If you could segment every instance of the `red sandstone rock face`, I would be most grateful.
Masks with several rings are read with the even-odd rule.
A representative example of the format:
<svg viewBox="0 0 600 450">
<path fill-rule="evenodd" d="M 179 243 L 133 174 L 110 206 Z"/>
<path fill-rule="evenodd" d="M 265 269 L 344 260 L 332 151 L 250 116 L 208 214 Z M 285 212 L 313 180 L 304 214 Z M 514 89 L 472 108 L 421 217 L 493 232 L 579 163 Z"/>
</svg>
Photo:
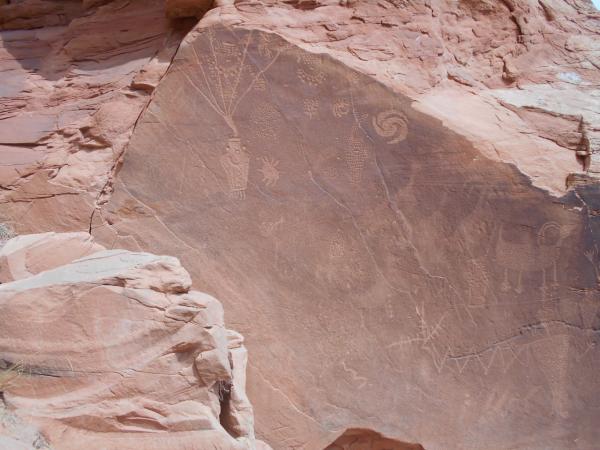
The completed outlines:
<svg viewBox="0 0 600 450">
<path fill-rule="evenodd" d="M 0 221 L 21 232 L 75 230 L 84 230 L 98 202 L 102 202 L 112 169 L 124 150 L 135 122 L 150 98 L 150 93 L 170 63 L 171 58 L 187 28 L 184 24 L 167 21 L 163 0 L 99 2 L 27 1 L 0 6 L 0 29 L 7 30 L 1 32 L 0 69 Z"/>
<path fill-rule="evenodd" d="M 535 448 L 595 448 L 598 437 L 598 326 L 600 302 L 597 160 L 600 130 L 598 16 L 587 0 L 473 0 L 218 2 L 187 37 L 167 75 L 162 77 L 181 37 L 162 16 L 198 13 L 172 9 L 177 2 L 115 1 L 98 8 L 95 3 L 22 2 L 35 11 L 25 17 L 6 15 L 3 29 L 35 28 L 2 33 L 1 71 L 3 100 L 0 219 L 7 225 L 0 233 L 88 229 L 106 245 L 180 256 L 197 286 L 224 301 L 229 322 L 245 334 L 250 351 L 249 394 L 257 412 L 257 432 L 275 448 L 322 449 L 336 440 L 348 428 L 375 429 L 400 442 L 418 442 L 428 449 Z M 14 263 L 21 273 L 35 273 L 46 266 L 28 268 Z M 372 445 L 365 431 L 356 445 Z M 125 149 L 125 158 L 116 179 L 115 170 Z M 5 5 L 3 12 L 25 6 Z"/>
<path fill-rule="evenodd" d="M 206 26 L 223 23 L 275 32 L 310 51 L 323 52 L 411 97 L 416 108 L 444 121 L 445 125 L 466 137 L 487 157 L 514 164 L 538 186 L 560 195 L 565 192 L 565 181 L 569 173 L 590 170 L 599 174 L 600 120 L 598 112 L 600 74 L 598 41 L 600 13 L 586 0 L 403 0 L 357 1 L 319 0 L 315 1 L 241 3 L 213 9 L 203 21 Z M 594 141 L 591 148 L 582 143 L 581 126 Z M 582 151 L 578 160 L 575 150 Z"/>
<path fill-rule="evenodd" d="M 239 334 L 224 328 L 221 304 L 212 297 L 190 289 L 190 277 L 175 258 L 116 250 L 108 251 L 92 242 L 87 233 L 49 234 L 27 235 L 10 240 L 0 251 L 4 273 L 0 293 L 0 361 L 2 372 L 18 364 L 18 375 L 0 386 L 4 399 L 12 414 L 37 426 L 51 447 L 58 449 L 147 449 L 184 448 L 246 449 L 255 448 L 252 410 L 245 393 L 246 352 Z M 19 442 L 15 426 L 3 417 L 4 433 Z M 48 251 L 59 244 L 60 252 Z"/>
<path fill-rule="evenodd" d="M 258 414 L 258 432 L 275 448 L 323 448 L 349 426 L 379 430 L 403 442 L 418 442 L 426 448 L 593 448 L 597 439 L 597 379 L 598 275 L 597 224 L 593 211 L 599 188 L 588 185 L 558 200 L 535 186 L 513 166 L 486 158 L 467 141 L 437 120 L 415 109 L 410 99 L 323 55 L 307 53 L 272 34 L 238 28 L 200 28 L 189 34 L 135 130 L 110 201 L 100 214 L 108 225 L 94 227 L 93 233 L 104 241 L 159 252 L 172 251 L 185 261 L 198 285 L 222 299 L 233 324 L 250 338 L 250 394 Z"/>
</svg>

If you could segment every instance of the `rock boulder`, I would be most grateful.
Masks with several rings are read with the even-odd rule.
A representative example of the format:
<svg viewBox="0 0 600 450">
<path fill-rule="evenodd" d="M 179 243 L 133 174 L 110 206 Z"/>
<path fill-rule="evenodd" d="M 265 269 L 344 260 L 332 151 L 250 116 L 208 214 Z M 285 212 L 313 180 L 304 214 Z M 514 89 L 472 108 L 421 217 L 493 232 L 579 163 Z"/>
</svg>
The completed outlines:
<svg viewBox="0 0 600 450">
<path fill-rule="evenodd" d="M 117 250 L 104 250 L 84 233 L 64 235 L 51 234 L 16 236 L 0 250 L 4 284 L 0 284 L 0 370 L 17 372 L 1 388 L 6 408 L 19 418 L 37 427 L 53 449 L 156 449 L 175 448 L 204 449 L 250 449 L 255 447 L 253 410 L 245 394 L 246 351 L 240 334 L 224 328 L 222 305 L 212 296 L 191 290 L 191 279 L 176 258 Z"/>
</svg>

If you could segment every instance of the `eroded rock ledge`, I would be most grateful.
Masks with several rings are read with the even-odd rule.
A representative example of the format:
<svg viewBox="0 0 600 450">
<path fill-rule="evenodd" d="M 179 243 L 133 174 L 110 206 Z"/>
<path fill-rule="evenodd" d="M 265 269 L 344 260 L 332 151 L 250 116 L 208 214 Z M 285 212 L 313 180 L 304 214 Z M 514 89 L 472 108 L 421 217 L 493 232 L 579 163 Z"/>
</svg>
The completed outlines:
<svg viewBox="0 0 600 450">
<path fill-rule="evenodd" d="M 10 240 L 0 251 L 0 368 L 6 370 L 17 365 L 20 374 L 3 387 L 3 398 L 8 408 L 19 417 L 37 426 L 53 447 L 59 449 L 126 449 L 205 448 L 236 449 L 255 448 L 253 411 L 245 392 L 246 351 L 241 335 L 224 327 L 222 305 L 211 296 L 192 290 L 190 277 L 176 258 L 117 250 L 105 250 L 84 233 L 24 235 Z"/>
</svg>

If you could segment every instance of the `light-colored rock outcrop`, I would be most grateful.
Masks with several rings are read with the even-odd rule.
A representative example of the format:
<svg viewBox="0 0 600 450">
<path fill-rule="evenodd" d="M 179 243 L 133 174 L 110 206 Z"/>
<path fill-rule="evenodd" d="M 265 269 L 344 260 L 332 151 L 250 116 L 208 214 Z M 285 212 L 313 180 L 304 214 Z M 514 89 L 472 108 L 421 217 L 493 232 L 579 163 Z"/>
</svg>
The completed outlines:
<svg viewBox="0 0 600 450">
<path fill-rule="evenodd" d="M 169 21 L 165 14 L 164 0 L 68 1 L 27 0 L 0 6 L 0 134 L 0 222 L 8 224 L 22 233 L 86 229 L 96 205 L 102 202 L 115 165 L 124 150 L 136 120 L 151 97 L 151 92 L 167 68 L 176 49 L 190 25 L 184 21 Z"/>
<path fill-rule="evenodd" d="M 241 335 L 224 327 L 222 306 L 213 297 L 190 289 L 190 277 L 176 258 L 116 250 L 105 250 L 91 240 L 87 233 L 49 234 L 19 236 L 9 241 L 0 251 L 3 281 L 0 287 L 0 364 L 5 371 L 17 365 L 19 374 L 2 387 L 2 397 L 10 414 L 37 427 L 54 449 L 178 449 L 255 449 L 253 411 L 245 393 L 246 352 Z M 15 439 L 8 431 L 16 429 L 5 426 L 7 432 L 3 439 Z"/>
<path fill-rule="evenodd" d="M 13 412 L 7 409 L 3 401 L 0 401 L 0 447 L 4 450 L 52 450 L 52 449 L 36 427 L 20 418 Z M 20 374 L 20 368 L 10 373 L 10 378 L 0 376 L 0 390 L 11 384 L 8 382 L 14 379 Z"/>
</svg>

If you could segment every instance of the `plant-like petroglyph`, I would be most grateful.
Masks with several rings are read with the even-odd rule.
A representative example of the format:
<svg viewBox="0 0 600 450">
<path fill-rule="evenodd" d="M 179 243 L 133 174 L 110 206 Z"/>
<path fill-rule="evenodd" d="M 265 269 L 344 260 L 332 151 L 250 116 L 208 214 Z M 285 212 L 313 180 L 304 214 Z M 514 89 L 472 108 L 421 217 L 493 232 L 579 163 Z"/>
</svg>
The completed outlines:
<svg viewBox="0 0 600 450">
<path fill-rule="evenodd" d="M 249 166 L 250 158 L 241 143 L 240 138 L 229 138 L 225 153 L 221 156 L 220 161 L 226 175 L 229 186 L 229 193 L 232 198 L 237 199 L 241 199 L 245 198 L 245 193 L 247 186 Z"/>
<path fill-rule="evenodd" d="M 319 103 L 318 99 L 314 98 L 309 98 L 311 99 L 304 99 L 303 106 L 303 111 L 305 115 L 312 119 L 318 115 L 319 107 Z"/>
<path fill-rule="evenodd" d="M 266 186 L 271 187 L 276 184 L 280 177 L 280 173 L 278 168 L 279 162 L 269 157 L 261 157 L 262 166 L 259 170 L 262 175 L 262 181 Z"/>
<path fill-rule="evenodd" d="M 267 82 L 265 77 L 261 75 L 259 75 L 256 79 L 256 81 L 254 85 L 254 89 L 257 91 L 261 91 L 262 92 L 266 91 L 267 87 Z"/>
<path fill-rule="evenodd" d="M 235 43 L 218 40 L 214 43 L 216 50 L 216 52 L 219 56 L 219 63 L 216 68 L 220 77 L 222 93 L 223 93 L 225 100 L 230 102 L 235 94 L 237 78 L 241 77 L 244 66 L 239 64 L 242 59 L 242 49 Z"/>
<path fill-rule="evenodd" d="M 249 156 L 241 145 L 237 127 L 234 120 L 234 115 L 240 103 L 251 90 L 266 89 L 265 73 L 278 58 L 285 47 L 281 47 L 277 50 L 269 50 L 268 60 L 262 64 L 256 60 L 249 61 L 248 53 L 251 45 L 256 45 L 253 32 L 241 37 L 231 30 L 229 34 L 220 33 L 217 39 L 215 30 L 210 29 L 202 33 L 202 38 L 197 39 L 197 44 L 190 46 L 197 71 L 191 74 L 184 72 L 186 79 L 200 96 L 223 120 L 232 132 L 225 151 L 220 160 L 228 181 L 230 195 L 235 198 L 244 198 L 248 178 Z M 266 117 L 262 123 L 263 127 L 259 127 L 259 131 L 272 137 L 275 133 L 270 127 L 271 117 Z M 261 40 L 258 44 L 260 54 Z"/>
<path fill-rule="evenodd" d="M 557 262 L 560 255 L 560 247 L 565 234 L 559 225 L 554 222 L 546 222 L 539 230 L 536 236 L 526 235 L 525 239 L 517 242 L 504 239 L 502 226 L 501 225 L 496 246 L 496 260 L 504 269 L 504 279 L 501 285 L 502 292 L 507 292 L 512 288 L 510 272 L 516 272 L 516 283 L 513 290 L 518 294 L 523 293 L 522 276 L 524 272 L 542 272 L 542 290 L 545 294 L 549 286 L 548 277 L 552 278 L 550 286 L 554 287 L 558 286 Z"/>
<path fill-rule="evenodd" d="M 265 74 L 259 74 L 252 68 L 251 67 L 250 72 L 252 77 L 255 81 L 254 80 L 253 90 L 260 92 L 265 92 L 267 89 L 267 81 L 264 75 Z"/>
<path fill-rule="evenodd" d="M 391 109 L 379 113 L 374 117 L 372 119 L 372 123 L 375 130 L 378 135 L 386 139 L 388 144 L 395 144 L 405 140 L 408 134 L 408 121 L 405 115 L 401 112 L 395 109 Z"/>
<path fill-rule="evenodd" d="M 326 77 L 325 73 L 321 67 L 322 61 L 320 55 L 308 53 L 302 53 L 297 58 L 297 62 L 301 65 L 297 70 L 298 78 L 304 83 L 310 86 L 316 87 L 323 83 Z"/>
<path fill-rule="evenodd" d="M 258 47 L 257 46 L 259 55 L 263 57 L 270 58 L 273 56 L 273 49 L 271 43 L 271 36 L 265 33 L 261 33 L 259 38 Z"/>
<path fill-rule="evenodd" d="M 488 303 L 488 299 L 490 296 L 490 280 L 487 272 L 484 266 L 481 262 L 471 258 L 465 265 L 465 276 L 467 283 L 468 289 L 467 293 L 468 297 L 468 306 L 471 307 L 483 306 Z"/>
<path fill-rule="evenodd" d="M 340 118 L 345 116 L 349 114 L 351 110 L 351 106 L 350 102 L 346 99 L 342 98 L 335 101 L 332 107 L 332 112 L 335 117 Z"/>
<path fill-rule="evenodd" d="M 369 159 L 371 147 L 370 143 L 366 139 L 359 125 L 355 124 L 352 128 L 348 141 L 345 154 L 345 159 L 349 170 L 349 174 L 351 182 L 357 184 L 361 182 L 362 176 L 366 161 Z"/>
<path fill-rule="evenodd" d="M 358 85 L 360 81 L 360 77 L 358 73 L 356 72 L 351 72 L 348 76 L 348 82 L 350 86 L 354 86 Z"/>
<path fill-rule="evenodd" d="M 329 244 L 329 255 L 330 259 L 334 260 L 343 258 L 346 252 L 345 247 L 344 238 L 341 232 L 335 235 L 332 239 Z"/>
<path fill-rule="evenodd" d="M 251 121 L 252 123 L 255 136 L 266 141 L 274 140 L 277 136 L 276 125 L 281 117 L 276 108 L 271 103 L 259 103 L 255 108 L 252 113 Z"/>
</svg>

